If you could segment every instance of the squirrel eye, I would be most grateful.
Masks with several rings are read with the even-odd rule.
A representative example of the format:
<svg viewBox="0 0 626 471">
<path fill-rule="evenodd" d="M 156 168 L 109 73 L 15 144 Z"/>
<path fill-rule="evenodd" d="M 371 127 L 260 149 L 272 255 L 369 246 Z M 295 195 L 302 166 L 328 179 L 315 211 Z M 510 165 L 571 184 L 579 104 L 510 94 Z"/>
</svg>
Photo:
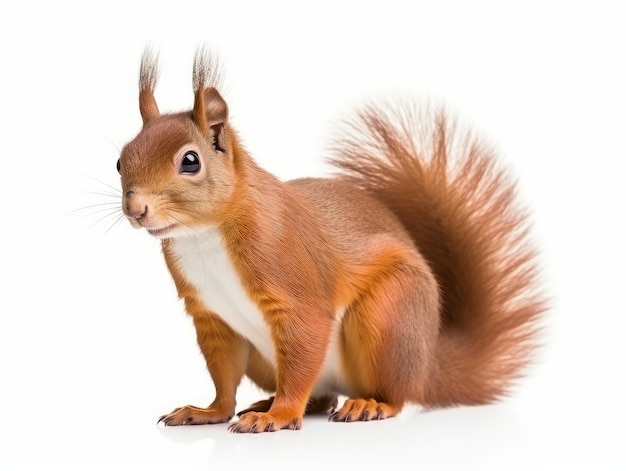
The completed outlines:
<svg viewBox="0 0 626 471">
<path fill-rule="evenodd" d="M 197 154 L 193 151 L 189 151 L 184 155 L 181 163 L 180 172 L 184 174 L 193 174 L 197 173 L 200 169 L 200 160 Z"/>
<path fill-rule="evenodd" d="M 121 159 L 118 159 L 117 162 L 117 169 L 118 173 L 121 173 Z"/>
</svg>

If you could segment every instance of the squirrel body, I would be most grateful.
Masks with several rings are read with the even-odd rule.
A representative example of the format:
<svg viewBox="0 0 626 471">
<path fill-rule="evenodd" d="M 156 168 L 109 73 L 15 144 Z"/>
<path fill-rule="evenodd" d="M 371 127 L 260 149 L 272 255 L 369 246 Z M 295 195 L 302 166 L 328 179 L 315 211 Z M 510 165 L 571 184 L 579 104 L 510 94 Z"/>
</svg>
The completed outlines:
<svg viewBox="0 0 626 471">
<path fill-rule="evenodd" d="M 514 186 L 505 173 L 496 169 L 494 154 L 474 140 L 459 140 L 443 112 L 420 123 L 408 109 L 366 108 L 348 128 L 337 145 L 334 162 L 343 172 L 334 178 L 305 178 L 283 182 L 258 166 L 241 145 L 228 120 L 228 107 L 215 86 L 216 73 L 211 57 L 199 52 L 194 63 L 194 109 L 187 113 L 160 114 L 153 93 L 157 76 L 156 62 L 147 52 L 142 59 L 140 78 L 140 111 L 144 122 L 142 132 L 123 148 L 118 165 L 122 178 L 123 210 L 131 224 L 161 239 L 165 261 L 196 330 L 198 342 L 215 385 L 216 399 L 206 408 L 184 405 L 159 419 L 167 425 L 229 422 L 235 412 L 236 388 L 244 375 L 274 396 L 250 406 L 229 429 L 239 433 L 301 428 L 304 413 L 330 413 L 333 421 L 373 420 L 395 416 L 407 402 L 429 407 L 489 403 L 501 397 L 529 360 L 536 334 L 536 322 L 546 306 L 538 290 L 533 250 L 528 241 L 526 217 L 515 201 Z M 336 410 L 338 394 L 349 397 L 343 406 Z"/>
</svg>

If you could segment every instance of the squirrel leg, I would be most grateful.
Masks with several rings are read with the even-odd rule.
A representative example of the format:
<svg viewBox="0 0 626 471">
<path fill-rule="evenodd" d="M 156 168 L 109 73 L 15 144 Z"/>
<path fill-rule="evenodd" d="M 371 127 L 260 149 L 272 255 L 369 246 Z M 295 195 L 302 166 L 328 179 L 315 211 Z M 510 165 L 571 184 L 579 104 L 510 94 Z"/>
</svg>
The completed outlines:
<svg viewBox="0 0 626 471">
<path fill-rule="evenodd" d="M 250 345 L 249 355 L 247 364 L 246 375 L 254 383 L 260 388 L 266 392 L 273 393 L 276 391 L 276 371 L 270 362 L 265 359 L 253 345 Z"/>
<path fill-rule="evenodd" d="M 398 414 L 406 402 L 416 402 L 428 377 L 429 360 L 435 344 L 439 327 L 438 312 L 438 297 L 436 285 L 430 272 L 418 264 L 409 263 L 377 280 L 364 295 L 348 308 L 343 323 L 343 352 L 346 378 L 355 396 L 348 399 L 341 408 L 330 416 L 330 421 L 364 421 L 384 419 Z"/>
<path fill-rule="evenodd" d="M 246 373 L 252 382 L 265 391 L 272 393 L 276 391 L 276 374 L 274 369 L 270 363 L 263 357 L 259 353 L 253 345 L 250 349 Z M 274 395 L 267 399 L 261 400 L 256 402 L 245 409 L 238 412 L 237 416 L 241 417 L 244 414 L 250 412 L 267 412 L 270 408 L 274 400 Z"/>
<path fill-rule="evenodd" d="M 178 408 L 160 418 L 158 422 L 163 422 L 166 426 L 183 425 L 211 424 L 228 422 L 234 416 L 236 390 L 245 372 L 248 356 L 249 345 L 247 341 L 232 331 L 218 316 L 205 312 L 192 314 L 197 336 L 198 343 L 205 358 L 208 369 L 214 382 L 216 393 L 215 399 L 206 409 L 189 405 Z"/>
<path fill-rule="evenodd" d="M 262 410 L 269 404 L 269 410 L 258 412 L 253 410 L 242 414 L 239 421 L 232 423 L 229 428 L 230 432 L 249 433 L 272 431 L 283 429 L 299 430 L 302 425 L 302 418 L 307 406 L 311 391 L 318 376 L 325 356 L 325 347 L 328 343 L 333 321 L 333 311 L 330 309 L 311 312 L 310 306 L 307 313 L 283 312 L 273 318 L 272 332 L 275 338 L 275 344 L 280 346 L 276 351 L 276 394 L 274 399 L 262 402 Z"/>
</svg>

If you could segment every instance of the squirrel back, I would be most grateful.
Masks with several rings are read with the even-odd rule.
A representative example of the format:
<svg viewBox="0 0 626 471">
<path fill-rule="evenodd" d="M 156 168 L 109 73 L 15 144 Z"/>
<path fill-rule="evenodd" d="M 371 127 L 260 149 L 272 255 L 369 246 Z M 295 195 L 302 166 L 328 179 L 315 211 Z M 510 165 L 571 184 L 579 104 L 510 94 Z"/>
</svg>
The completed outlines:
<svg viewBox="0 0 626 471">
<path fill-rule="evenodd" d="M 372 195 L 398 217 L 433 271 L 440 290 L 440 329 L 429 380 L 420 404 L 428 407 L 490 403 L 502 397 L 532 359 L 538 332 L 538 321 L 546 306 L 539 287 L 536 253 L 529 236 L 528 216 L 517 200 L 515 183 L 507 172 L 499 167 L 495 153 L 471 133 L 461 133 L 443 110 L 420 113 L 410 103 L 397 106 L 370 106 L 363 109 L 347 126 L 347 131 L 334 145 L 332 162 L 341 172 L 341 177 Z"/>
</svg>

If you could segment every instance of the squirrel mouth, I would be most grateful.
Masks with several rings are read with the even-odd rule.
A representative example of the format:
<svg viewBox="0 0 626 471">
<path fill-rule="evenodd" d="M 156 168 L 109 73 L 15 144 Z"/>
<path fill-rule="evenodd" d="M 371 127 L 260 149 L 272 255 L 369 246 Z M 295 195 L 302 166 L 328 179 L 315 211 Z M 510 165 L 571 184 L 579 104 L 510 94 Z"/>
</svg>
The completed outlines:
<svg viewBox="0 0 626 471">
<path fill-rule="evenodd" d="M 172 225 L 161 228 L 146 228 L 147 232 L 153 236 L 157 237 L 161 237 L 162 236 L 168 232 L 170 232 L 175 226 L 173 223 Z"/>
</svg>

